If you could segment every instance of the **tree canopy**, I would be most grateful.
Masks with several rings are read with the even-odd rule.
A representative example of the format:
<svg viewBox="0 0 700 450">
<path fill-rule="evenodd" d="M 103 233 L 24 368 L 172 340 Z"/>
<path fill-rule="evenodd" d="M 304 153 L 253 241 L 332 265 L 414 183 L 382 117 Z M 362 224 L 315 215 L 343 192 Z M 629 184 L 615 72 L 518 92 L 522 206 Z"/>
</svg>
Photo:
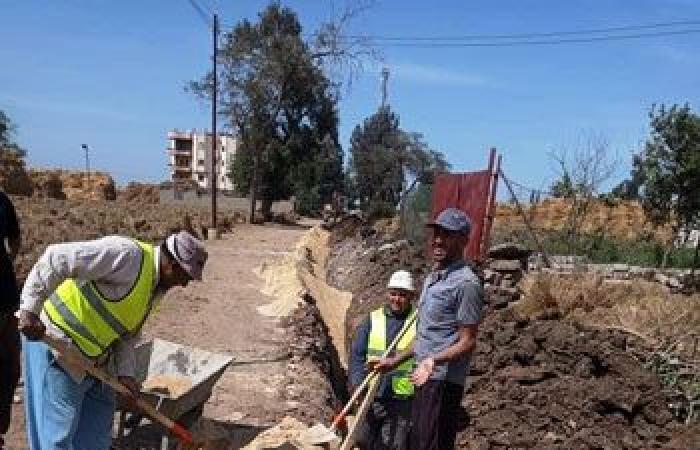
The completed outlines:
<svg viewBox="0 0 700 450">
<path fill-rule="evenodd" d="M 393 214 L 402 200 L 419 182 L 430 183 L 433 171 L 445 171 L 450 167 L 443 154 L 430 148 L 420 133 L 412 133 L 404 131 L 400 128 L 398 115 L 391 111 L 390 106 L 382 106 L 376 113 L 364 120 L 362 124 L 356 126 L 351 136 L 350 149 L 349 178 L 353 195 L 360 203 L 361 208 L 372 216 L 387 216 Z"/>
<path fill-rule="evenodd" d="M 0 151 L 5 152 L 12 152 L 16 154 L 20 157 L 24 157 L 26 155 L 26 151 L 17 144 L 14 140 L 14 135 L 16 130 L 16 126 L 9 117 L 3 110 L 0 110 Z"/>
<path fill-rule="evenodd" d="M 240 143 L 230 171 L 230 176 L 238 191 L 261 198 L 264 212 L 268 212 L 272 202 L 295 195 L 302 213 L 320 209 L 321 204 L 329 201 L 333 191 L 343 189 L 343 155 L 338 139 L 338 118 L 336 89 L 325 75 L 316 55 L 302 37 L 302 27 L 297 16 L 292 10 L 273 2 L 260 14 L 256 23 L 244 19 L 224 36 L 222 48 L 218 56 L 222 68 L 220 75 L 221 113 L 238 137 Z M 203 96 L 210 95 L 213 76 L 210 72 L 204 79 L 189 84 L 192 91 Z"/>
<path fill-rule="evenodd" d="M 640 180 L 639 196 L 647 217 L 655 224 L 660 225 L 670 223 L 675 230 L 700 226 L 700 117 L 691 111 L 688 105 L 659 106 L 653 108 L 649 115 L 651 132 L 642 151 L 633 161 L 632 180 Z"/>
</svg>

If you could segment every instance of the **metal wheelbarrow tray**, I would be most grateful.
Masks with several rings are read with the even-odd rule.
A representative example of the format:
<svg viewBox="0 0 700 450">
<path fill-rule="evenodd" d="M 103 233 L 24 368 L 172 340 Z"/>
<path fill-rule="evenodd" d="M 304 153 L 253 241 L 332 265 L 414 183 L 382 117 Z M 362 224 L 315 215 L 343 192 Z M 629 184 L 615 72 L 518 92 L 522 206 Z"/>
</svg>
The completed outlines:
<svg viewBox="0 0 700 450">
<path fill-rule="evenodd" d="M 201 416 L 204 405 L 211 395 L 213 387 L 233 360 L 231 356 L 215 353 L 155 338 L 137 346 L 135 350 L 136 370 L 135 378 L 141 383 L 152 377 L 160 375 L 180 377 L 189 379 L 191 384 L 188 388 L 174 397 L 165 394 L 149 392 L 140 392 L 142 397 L 153 404 L 161 412 L 176 421 L 182 421 L 184 425 L 190 426 Z M 123 435 L 124 416 L 122 413 L 118 435 Z M 132 423 L 130 429 L 137 425 Z"/>
</svg>

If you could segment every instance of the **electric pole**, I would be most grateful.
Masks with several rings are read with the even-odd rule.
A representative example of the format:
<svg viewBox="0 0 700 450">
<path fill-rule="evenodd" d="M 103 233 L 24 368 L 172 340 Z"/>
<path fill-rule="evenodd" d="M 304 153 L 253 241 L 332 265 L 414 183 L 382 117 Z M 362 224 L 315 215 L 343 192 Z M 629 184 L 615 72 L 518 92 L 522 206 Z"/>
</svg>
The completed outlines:
<svg viewBox="0 0 700 450">
<path fill-rule="evenodd" d="M 86 170 L 87 180 L 88 190 L 89 188 L 90 180 L 90 176 L 89 155 L 89 149 L 87 144 L 82 144 L 82 148 L 85 152 L 85 164 Z"/>
<path fill-rule="evenodd" d="M 387 105 L 388 93 L 388 84 L 389 72 L 389 68 L 385 66 L 382 70 L 381 75 L 382 79 L 381 90 L 381 107 L 383 108 Z"/>
<path fill-rule="evenodd" d="M 218 150 L 217 141 L 217 94 L 218 90 L 217 81 L 217 64 L 218 42 L 218 16 L 215 12 L 213 15 L 213 57 L 212 55 L 213 69 L 212 100 L 212 131 L 211 154 L 211 169 L 210 173 L 211 183 L 211 209 L 212 219 L 211 219 L 213 231 L 215 236 L 217 235 L 217 154 Z"/>
</svg>

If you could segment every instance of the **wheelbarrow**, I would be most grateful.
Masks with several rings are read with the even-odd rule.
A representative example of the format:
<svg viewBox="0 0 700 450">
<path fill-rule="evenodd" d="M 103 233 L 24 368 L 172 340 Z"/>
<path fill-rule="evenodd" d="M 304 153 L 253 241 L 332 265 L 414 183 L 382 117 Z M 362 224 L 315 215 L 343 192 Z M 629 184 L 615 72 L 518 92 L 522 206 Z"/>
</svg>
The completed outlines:
<svg viewBox="0 0 700 450">
<path fill-rule="evenodd" d="M 142 388 L 141 396 L 165 415 L 187 427 L 194 425 L 202 416 L 204 405 L 211 396 L 213 387 L 234 359 L 230 356 L 210 352 L 156 338 L 138 345 L 135 350 L 136 368 L 135 378 L 142 384 L 148 385 L 150 380 L 165 378 L 184 381 L 177 389 L 169 389 L 154 391 Z M 128 410 L 124 404 L 118 402 L 117 409 L 118 418 L 117 439 L 119 440 L 131 435 L 140 427 L 143 416 Z M 166 450 L 175 445 L 166 433 L 160 436 L 160 449 Z"/>
</svg>

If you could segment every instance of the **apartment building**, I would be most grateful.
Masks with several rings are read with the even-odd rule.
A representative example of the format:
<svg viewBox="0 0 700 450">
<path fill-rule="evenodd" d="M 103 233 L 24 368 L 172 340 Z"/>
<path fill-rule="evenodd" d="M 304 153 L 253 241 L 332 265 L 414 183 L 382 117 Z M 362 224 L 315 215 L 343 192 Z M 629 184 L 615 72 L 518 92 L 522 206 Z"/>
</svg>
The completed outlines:
<svg viewBox="0 0 700 450">
<path fill-rule="evenodd" d="M 211 146 L 212 134 L 205 130 L 191 130 L 187 131 L 173 130 L 168 133 L 168 146 L 167 150 L 170 173 L 172 182 L 195 181 L 200 188 L 208 190 L 210 188 Z M 236 138 L 229 134 L 217 134 L 217 189 L 225 191 L 234 191 L 234 185 L 226 174 L 236 152 L 237 144 Z"/>
</svg>

